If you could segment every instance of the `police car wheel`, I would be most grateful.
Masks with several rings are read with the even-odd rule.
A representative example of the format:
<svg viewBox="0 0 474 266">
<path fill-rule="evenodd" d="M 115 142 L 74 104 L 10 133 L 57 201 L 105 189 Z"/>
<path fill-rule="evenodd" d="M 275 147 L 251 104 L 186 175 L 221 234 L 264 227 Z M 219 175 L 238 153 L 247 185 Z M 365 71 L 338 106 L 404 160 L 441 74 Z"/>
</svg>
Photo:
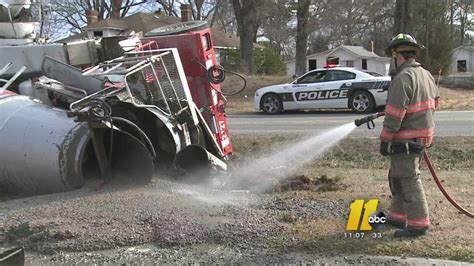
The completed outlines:
<svg viewBox="0 0 474 266">
<path fill-rule="evenodd" d="M 282 102 L 278 95 L 271 93 L 272 94 L 267 94 L 262 97 L 261 102 L 261 108 L 265 113 L 270 114 L 279 114 L 282 110 Z"/>
<path fill-rule="evenodd" d="M 350 98 L 350 107 L 354 113 L 366 113 L 371 112 L 374 108 L 374 100 L 372 96 L 369 92 L 363 91 L 356 91 Z"/>
</svg>

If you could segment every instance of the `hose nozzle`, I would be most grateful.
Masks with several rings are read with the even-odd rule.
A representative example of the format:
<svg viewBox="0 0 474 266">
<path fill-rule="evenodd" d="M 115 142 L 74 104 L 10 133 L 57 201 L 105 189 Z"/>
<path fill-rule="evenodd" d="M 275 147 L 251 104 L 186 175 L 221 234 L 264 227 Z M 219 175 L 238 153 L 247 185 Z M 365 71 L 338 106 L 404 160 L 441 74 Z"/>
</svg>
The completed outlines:
<svg viewBox="0 0 474 266">
<path fill-rule="evenodd" d="M 374 125 L 373 120 L 381 116 L 383 116 L 385 115 L 384 112 L 378 112 L 362 118 L 358 119 L 357 118 L 354 122 L 357 127 L 358 127 L 363 124 L 367 123 L 368 128 L 371 129 L 372 129 Z M 372 127 L 370 126 L 370 122 L 372 122 Z"/>
</svg>

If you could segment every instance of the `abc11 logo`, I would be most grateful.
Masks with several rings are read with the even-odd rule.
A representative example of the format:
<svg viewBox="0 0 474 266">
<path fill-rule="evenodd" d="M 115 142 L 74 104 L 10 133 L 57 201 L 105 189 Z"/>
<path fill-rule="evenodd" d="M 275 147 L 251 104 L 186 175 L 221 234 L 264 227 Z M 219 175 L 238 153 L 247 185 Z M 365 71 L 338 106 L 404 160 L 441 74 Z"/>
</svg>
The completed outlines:
<svg viewBox="0 0 474 266">
<path fill-rule="evenodd" d="M 382 229 L 387 220 L 385 213 L 377 209 L 379 201 L 378 199 L 371 199 L 366 202 L 362 199 L 357 199 L 352 202 L 350 206 L 350 212 L 346 227 L 346 231 L 369 231 L 375 229 Z"/>
</svg>

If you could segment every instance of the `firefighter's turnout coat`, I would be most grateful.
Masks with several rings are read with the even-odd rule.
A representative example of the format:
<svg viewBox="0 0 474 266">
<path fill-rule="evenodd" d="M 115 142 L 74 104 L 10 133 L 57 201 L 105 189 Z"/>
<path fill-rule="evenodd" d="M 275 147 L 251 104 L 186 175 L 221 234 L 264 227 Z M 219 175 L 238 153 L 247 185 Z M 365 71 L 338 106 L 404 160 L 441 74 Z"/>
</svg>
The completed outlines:
<svg viewBox="0 0 474 266">
<path fill-rule="evenodd" d="M 409 59 L 399 67 L 389 89 L 382 132 L 380 137 L 382 141 L 391 142 L 396 141 L 400 142 L 416 141 L 428 147 L 432 143 L 435 126 L 433 117 L 435 109 L 438 105 L 439 92 L 432 75 L 413 59 Z M 427 204 L 420 178 L 419 163 L 421 158 L 421 154 L 393 154 L 391 158 L 391 166 L 389 174 L 393 196 L 389 212 L 388 219 L 407 224 L 407 229 L 418 230 L 425 230 L 430 224 Z"/>
<path fill-rule="evenodd" d="M 438 106 L 439 91 L 432 75 L 413 59 L 409 59 L 398 69 L 397 73 L 390 86 L 385 112 L 385 118 L 381 135 L 381 139 L 388 142 L 395 141 L 407 141 L 415 139 L 419 139 L 423 140 L 425 145 L 429 146 L 432 141 L 435 127 L 433 117 L 435 108 Z"/>
</svg>

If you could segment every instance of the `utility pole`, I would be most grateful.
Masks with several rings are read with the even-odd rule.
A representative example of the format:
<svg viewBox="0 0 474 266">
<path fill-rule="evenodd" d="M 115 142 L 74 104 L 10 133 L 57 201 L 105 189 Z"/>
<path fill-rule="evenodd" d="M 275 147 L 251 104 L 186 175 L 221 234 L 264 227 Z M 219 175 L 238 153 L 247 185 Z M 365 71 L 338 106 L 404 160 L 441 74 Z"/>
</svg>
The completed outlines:
<svg viewBox="0 0 474 266">
<path fill-rule="evenodd" d="M 428 0 L 425 0 L 425 19 L 426 23 L 425 32 L 425 55 L 426 67 L 428 67 L 429 63 L 429 57 L 428 53 L 429 49 L 429 20 L 428 18 L 429 14 L 428 15 L 429 9 L 428 4 Z"/>
</svg>

